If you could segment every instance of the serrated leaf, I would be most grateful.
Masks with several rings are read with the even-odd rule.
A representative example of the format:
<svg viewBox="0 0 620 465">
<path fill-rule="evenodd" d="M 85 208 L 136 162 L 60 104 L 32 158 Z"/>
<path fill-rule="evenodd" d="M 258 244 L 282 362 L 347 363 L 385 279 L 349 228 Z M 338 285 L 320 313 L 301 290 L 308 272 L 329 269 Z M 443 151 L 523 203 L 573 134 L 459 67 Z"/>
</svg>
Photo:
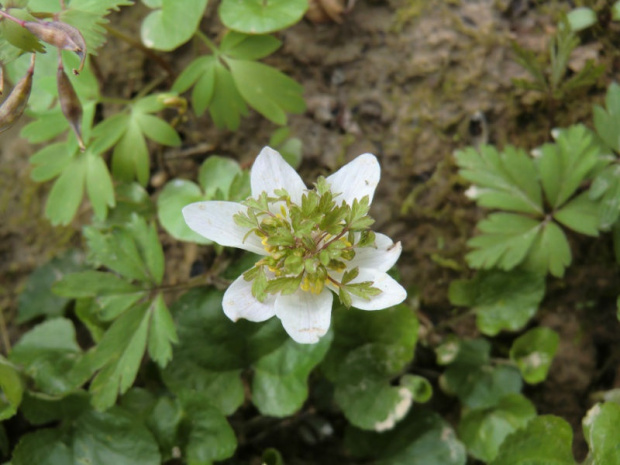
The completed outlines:
<svg viewBox="0 0 620 465">
<path fill-rule="evenodd" d="M 559 335 L 554 331 L 545 327 L 538 327 L 529 331 L 515 340 L 510 350 L 510 359 L 518 366 L 525 381 L 531 384 L 536 384 L 545 380 L 552 361 L 554 356 L 557 351 L 559 343 Z"/>
<path fill-rule="evenodd" d="M 286 112 L 297 113 L 303 113 L 306 108 L 303 96 L 303 87 L 295 81 L 274 68 L 258 62 L 246 60 L 226 59 L 230 67 L 235 84 L 239 92 L 248 104 L 265 117 L 277 124 L 285 125 L 287 121 Z"/>
<path fill-rule="evenodd" d="M 459 436 L 467 447 L 469 453 L 474 457 L 485 462 L 493 460 L 497 455 L 500 446 L 506 437 L 518 429 L 524 427 L 528 421 L 536 416 L 536 411 L 530 400 L 519 394 L 510 394 L 500 400 L 496 406 L 488 409 L 479 409 L 467 410 L 462 417 L 458 429 Z"/>
<path fill-rule="evenodd" d="M 554 209 L 561 207 L 575 192 L 583 180 L 584 181 L 598 161 L 599 152 L 598 147 L 594 144 L 592 135 L 584 125 L 574 125 L 561 132 L 555 144 L 546 144 L 541 147 L 542 154 L 539 160 L 539 167 L 541 180 L 546 198 Z"/>
<path fill-rule="evenodd" d="M 466 259 L 471 267 L 487 269 L 495 267 L 505 270 L 510 270 L 523 262 L 543 226 L 540 221 L 520 215 L 507 213 L 495 213 L 478 223 L 477 227 L 482 234 L 469 240 L 468 245 L 476 250 L 467 254 Z"/>
<path fill-rule="evenodd" d="M 498 455 L 489 465 L 519 465 L 527 463 L 535 463 L 540 464 L 547 463 L 555 465 L 576 465 L 572 453 L 572 444 L 573 434 L 570 425 L 563 419 L 550 415 L 544 415 L 531 419 L 524 428 L 518 430 L 506 438 L 500 447 Z"/>
<path fill-rule="evenodd" d="M 252 401 L 263 415 L 282 417 L 291 415 L 301 407 L 308 395 L 308 377 L 311 371 L 324 357 L 331 343 L 333 333 L 329 333 L 321 338 L 317 344 L 299 344 L 290 339 L 274 351 L 258 360 L 254 365 L 254 376 L 252 384 Z"/>
<path fill-rule="evenodd" d="M 590 199 L 588 192 L 585 191 L 565 204 L 552 215 L 559 222 L 570 229 L 596 238 L 599 234 L 598 225 L 599 227 L 599 204 Z"/>
<path fill-rule="evenodd" d="M 58 317 L 63 315 L 69 299 L 57 295 L 52 292 L 52 285 L 68 274 L 83 270 L 85 266 L 83 254 L 75 249 L 71 249 L 57 257 L 52 258 L 49 262 L 38 268 L 29 276 L 25 286 L 18 298 L 18 310 L 17 323 L 24 323 L 39 316 L 52 317 Z"/>
<path fill-rule="evenodd" d="M 530 214 L 539 215 L 543 213 L 541 188 L 538 179 L 538 175 L 533 159 L 524 151 L 508 145 L 501 154 L 495 147 L 486 145 L 477 150 L 471 147 L 455 153 L 455 157 L 460 169 L 459 174 L 476 185 L 471 194 L 480 206 Z"/>
<path fill-rule="evenodd" d="M 0 355 L 0 421 L 10 418 L 16 414 L 22 400 L 24 387 L 23 387 L 21 378 L 16 368 Z"/>
<path fill-rule="evenodd" d="M 174 0 L 162 0 L 161 4 L 161 8 L 152 12 L 143 20 L 141 28 L 141 35 L 142 41 L 146 46 L 157 50 L 170 51 L 176 48 L 189 40 L 195 33 L 199 25 L 207 4 L 207 0 L 186 0 L 182 1 Z"/>
<path fill-rule="evenodd" d="M 620 445 L 617 439 L 620 434 L 620 405 L 613 402 L 606 402 L 597 404 L 589 410 L 583 421 L 583 428 L 584 436 L 589 446 L 591 460 L 589 463 L 593 465 L 620 465 Z"/>
<path fill-rule="evenodd" d="M 423 410 L 417 410 L 409 415 L 392 430 L 382 433 L 367 432 L 352 428 L 347 429 L 345 437 L 345 445 L 352 455 L 356 457 L 368 458 L 378 465 L 465 465 L 467 459 L 465 446 L 458 440 L 452 427 L 436 413 Z"/>
<path fill-rule="evenodd" d="M 494 336 L 503 330 L 516 331 L 524 327 L 530 319 L 536 312 L 545 292 L 545 282 L 544 275 L 528 272 L 515 270 L 508 272 L 495 271 L 485 272 L 479 272 L 474 279 L 467 281 L 461 281 L 461 286 L 468 290 L 470 298 L 465 304 L 470 307 L 477 316 L 477 327 L 485 335 Z"/>
<path fill-rule="evenodd" d="M 289 27 L 299 21 L 308 9 L 308 0 L 223 0 L 218 10 L 221 21 L 224 25 L 233 30 L 249 34 L 265 34 Z"/>
</svg>

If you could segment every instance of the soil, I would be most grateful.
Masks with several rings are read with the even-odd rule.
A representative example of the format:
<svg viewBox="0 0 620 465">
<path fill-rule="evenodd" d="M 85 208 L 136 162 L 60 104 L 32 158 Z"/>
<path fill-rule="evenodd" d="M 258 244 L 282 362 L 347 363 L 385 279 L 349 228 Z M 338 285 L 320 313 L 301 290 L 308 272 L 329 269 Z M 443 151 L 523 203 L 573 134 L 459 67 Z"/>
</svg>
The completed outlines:
<svg viewBox="0 0 620 465">
<path fill-rule="evenodd" d="M 573 55 L 570 69 L 578 71 L 588 57 L 607 65 L 608 71 L 598 85 L 553 106 L 537 93 L 520 89 L 512 80 L 529 78 L 525 70 L 515 62 L 512 41 L 543 55 L 565 2 L 541 2 L 521 0 L 449 0 L 430 2 L 419 0 L 359 0 L 341 24 L 303 22 L 280 34 L 284 47 L 267 61 L 303 83 L 309 111 L 290 119 L 291 132 L 303 142 L 302 176 L 311 181 L 318 173 L 328 173 L 364 151 L 378 155 L 383 175 L 371 210 L 377 229 L 402 242 L 404 251 L 399 263 L 402 280 L 419 306 L 421 316 L 431 325 L 455 314 L 446 297 L 451 280 L 471 276 L 464 259 L 466 245 L 483 213 L 463 195 L 468 185 L 456 175 L 453 151 L 484 139 L 499 146 L 511 144 L 530 149 L 550 139 L 549 129 L 581 121 L 589 123 L 592 103 L 600 101 L 620 62 L 610 43 L 614 25 L 607 36 L 588 35 Z M 572 236 L 573 264 L 563 279 L 549 279 L 546 298 L 536 320 L 560 332 L 561 345 L 546 383 L 525 389 L 540 413 L 560 415 L 571 423 L 576 434 L 574 448 L 577 458 L 583 458 L 587 450 L 581 431 L 581 419 L 592 404 L 594 392 L 620 386 L 618 373 L 620 329 L 615 314 L 618 280 L 610 240 L 592 241 Z M 53 229 L 42 215 L 49 185 L 34 184 L 29 178 L 28 157 L 35 149 L 19 138 L 19 126 L 0 136 L 0 213 L 0 307 L 11 344 L 28 328 L 15 326 L 16 299 L 30 271 L 68 247 L 80 245 L 79 228 L 90 219 L 89 206 L 84 205 L 73 225 Z M 203 159 L 215 153 L 232 156 L 248 167 L 276 127 L 255 113 L 245 119 L 237 132 L 217 131 L 206 117 L 189 116 L 177 126 L 185 142 L 180 149 L 153 150 L 153 179 L 150 189 L 155 195 L 165 180 L 177 177 L 194 178 Z M 170 76 L 146 55 L 113 37 L 95 59 L 105 96 L 130 97 L 155 80 L 163 91 L 170 85 Z M 193 263 L 211 259 L 206 248 L 175 241 L 162 232 L 167 258 L 167 279 L 171 284 L 188 279 Z M 114 27 L 138 38 L 139 19 L 146 11 L 137 6 L 110 17 Z M 199 46 L 194 42 L 163 58 L 177 71 L 187 64 Z M 473 319 L 456 321 L 449 330 L 467 336 L 477 336 Z M 205 20 L 202 29 L 213 38 L 222 32 L 217 21 Z M 481 135 L 476 125 L 481 113 L 488 125 Z M 214 17 L 216 2 L 211 3 L 208 17 Z M 517 335 L 505 335 L 506 344 Z"/>
</svg>

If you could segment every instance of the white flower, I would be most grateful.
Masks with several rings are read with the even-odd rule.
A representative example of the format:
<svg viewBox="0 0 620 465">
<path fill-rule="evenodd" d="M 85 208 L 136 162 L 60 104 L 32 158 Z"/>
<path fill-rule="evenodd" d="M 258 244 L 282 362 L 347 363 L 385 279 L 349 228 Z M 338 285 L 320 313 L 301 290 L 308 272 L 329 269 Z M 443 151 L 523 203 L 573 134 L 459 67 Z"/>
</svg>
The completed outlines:
<svg viewBox="0 0 620 465">
<path fill-rule="evenodd" d="M 406 298 L 406 290 L 386 273 L 395 263 L 399 257 L 402 249 L 400 242 L 395 244 L 389 237 L 376 232 L 374 244 L 366 247 L 357 247 L 340 235 L 335 238 L 323 233 L 317 240 L 324 246 L 328 239 L 346 243 L 352 251 L 353 258 L 345 257 L 338 268 L 330 265 L 327 269 L 327 275 L 317 288 L 308 284 L 307 273 L 303 271 L 298 276 L 301 281 L 304 272 L 306 280 L 291 293 L 270 292 L 260 301 L 252 290 L 253 282 L 241 276 L 230 285 L 223 298 L 223 311 L 233 321 L 243 318 L 255 322 L 265 321 L 275 315 L 281 320 L 284 328 L 293 339 L 300 343 L 316 343 L 329 329 L 333 297 L 332 291 L 338 293 L 339 286 L 347 272 L 356 269 L 357 275 L 349 284 L 364 283 L 373 289 L 372 295 L 359 296 L 350 293 L 351 305 L 362 310 L 379 310 L 399 304 Z M 249 207 L 241 203 L 222 201 L 206 201 L 190 204 L 183 209 L 184 218 L 189 227 L 206 238 L 221 245 L 240 248 L 267 257 L 256 264 L 263 269 L 261 263 L 273 256 L 275 247 L 267 245 L 265 237 L 261 237 L 250 228 L 239 224 L 234 218 L 240 214 L 247 215 Z M 259 199 L 264 193 L 271 198 L 281 197 L 282 190 L 286 191 L 290 199 L 289 203 L 280 200 L 270 205 L 268 214 L 287 222 L 290 205 L 302 205 L 302 197 L 307 195 L 309 191 L 297 172 L 273 149 L 265 147 L 256 159 L 251 172 L 251 186 L 252 198 Z M 366 195 L 371 202 L 380 177 L 380 169 L 376 156 L 364 153 L 325 179 L 336 203 L 359 204 Z M 278 271 L 264 264 L 269 278 L 277 275 Z M 344 262 L 346 269 L 341 269 Z"/>
</svg>

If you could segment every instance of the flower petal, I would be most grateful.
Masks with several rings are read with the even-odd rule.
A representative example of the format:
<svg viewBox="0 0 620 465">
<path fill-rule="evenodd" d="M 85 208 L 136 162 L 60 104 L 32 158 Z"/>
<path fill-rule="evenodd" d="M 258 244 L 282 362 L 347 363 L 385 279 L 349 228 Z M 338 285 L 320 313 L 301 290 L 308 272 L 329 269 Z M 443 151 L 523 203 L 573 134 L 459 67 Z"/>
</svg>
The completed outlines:
<svg viewBox="0 0 620 465">
<path fill-rule="evenodd" d="M 240 248 L 252 252 L 263 255 L 267 254 L 259 239 L 255 234 L 251 234 L 243 240 L 249 230 L 237 225 L 234 221 L 233 216 L 240 211 L 246 211 L 247 207 L 235 202 L 217 201 L 204 201 L 190 204 L 184 207 L 182 211 L 185 220 L 188 226 L 194 231 L 208 239 L 221 245 Z"/>
<path fill-rule="evenodd" d="M 331 185 L 331 190 L 336 193 L 341 193 L 341 195 L 334 198 L 339 202 L 345 200 L 347 204 L 352 204 L 354 199 L 360 199 L 368 195 L 371 203 L 380 178 L 380 167 L 376 157 L 369 153 L 358 156 L 335 173 L 326 178 L 327 182 Z"/>
<path fill-rule="evenodd" d="M 385 272 L 369 269 L 359 269 L 359 275 L 351 282 L 355 282 L 373 281 L 373 286 L 381 290 L 381 294 L 371 298 L 370 300 L 352 295 L 352 306 L 359 309 L 366 310 L 378 310 L 394 306 L 400 303 L 406 298 L 407 294 L 404 288 L 396 281 Z"/>
<path fill-rule="evenodd" d="M 282 157 L 278 152 L 268 147 L 264 147 L 256 159 L 252 167 L 251 174 L 251 191 L 253 197 L 258 197 L 263 191 L 272 196 L 275 189 L 285 189 L 289 194 L 293 202 L 299 205 L 301 202 L 302 195 L 307 189 L 306 185 L 298 174 Z"/>
<path fill-rule="evenodd" d="M 278 295 L 276 299 L 275 306 L 276 315 L 281 319 L 284 328 L 289 335 L 298 343 L 316 343 L 328 331 L 330 323 L 333 297 L 332 293 L 325 288 L 319 295 L 299 290 L 290 295 Z"/>
<path fill-rule="evenodd" d="M 233 282 L 225 292 L 222 303 L 224 312 L 229 319 L 236 321 L 241 318 L 256 322 L 261 322 L 266 320 L 275 315 L 275 296 L 270 294 L 264 302 L 260 302 L 253 296 L 251 291 L 252 283 L 245 280 L 243 274 Z"/>
<path fill-rule="evenodd" d="M 374 246 L 359 248 L 354 249 L 356 254 L 347 267 L 352 268 L 356 267 L 374 269 L 384 272 L 388 271 L 397 261 L 402 251 L 402 246 L 400 242 L 395 244 L 390 237 L 380 233 L 376 233 L 376 240 Z"/>
</svg>

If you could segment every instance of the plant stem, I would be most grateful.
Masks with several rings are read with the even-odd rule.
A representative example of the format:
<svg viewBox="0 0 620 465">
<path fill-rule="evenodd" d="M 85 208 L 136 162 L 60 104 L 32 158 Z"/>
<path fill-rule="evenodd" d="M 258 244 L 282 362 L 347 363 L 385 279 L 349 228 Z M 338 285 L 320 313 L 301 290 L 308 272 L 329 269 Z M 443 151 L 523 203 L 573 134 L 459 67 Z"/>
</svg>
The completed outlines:
<svg viewBox="0 0 620 465">
<path fill-rule="evenodd" d="M 0 16 L 2 16 L 18 24 L 22 27 L 24 27 L 26 22 L 17 18 L 2 10 L 0 10 Z"/>
<path fill-rule="evenodd" d="M 203 33 L 200 31 L 196 31 L 196 36 L 198 36 L 212 52 L 216 57 L 219 53 L 219 51 L 215 44 Z"/>
</svg>

